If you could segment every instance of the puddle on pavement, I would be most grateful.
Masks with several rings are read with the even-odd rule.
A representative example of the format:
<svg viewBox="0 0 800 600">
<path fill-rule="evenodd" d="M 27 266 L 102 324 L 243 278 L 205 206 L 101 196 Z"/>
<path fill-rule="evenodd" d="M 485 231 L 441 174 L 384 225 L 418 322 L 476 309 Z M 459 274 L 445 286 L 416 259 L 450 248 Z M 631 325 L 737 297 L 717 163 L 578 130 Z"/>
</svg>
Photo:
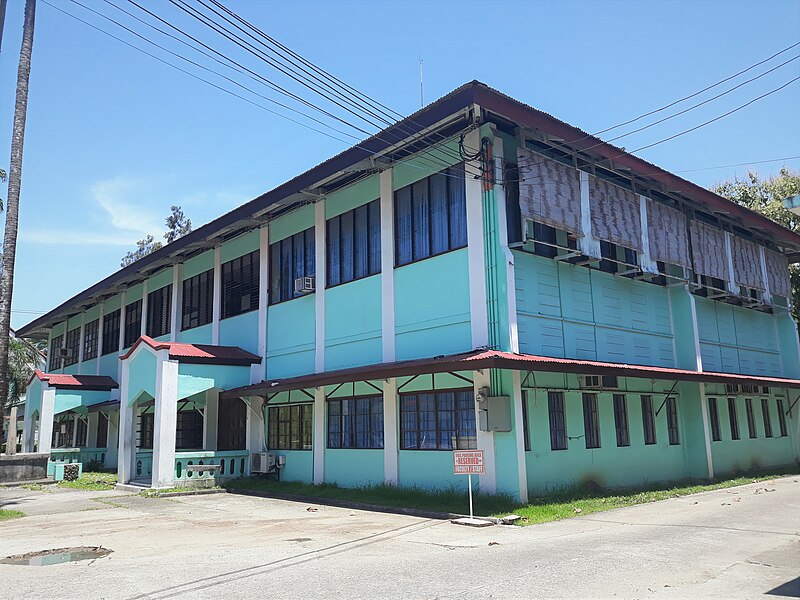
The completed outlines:
<svg viewBox="0 0 800 600">
<path fill-rule="evenodd" d="M 45 566 L 69 562 L 88 560 L 92 560 L 106 556 L 113 551 L 100 547 L 73 547 L 40 551 L 6 557 L 0 560 L 0 564 L 5 564 L 31 566 Z"/>
</svg>

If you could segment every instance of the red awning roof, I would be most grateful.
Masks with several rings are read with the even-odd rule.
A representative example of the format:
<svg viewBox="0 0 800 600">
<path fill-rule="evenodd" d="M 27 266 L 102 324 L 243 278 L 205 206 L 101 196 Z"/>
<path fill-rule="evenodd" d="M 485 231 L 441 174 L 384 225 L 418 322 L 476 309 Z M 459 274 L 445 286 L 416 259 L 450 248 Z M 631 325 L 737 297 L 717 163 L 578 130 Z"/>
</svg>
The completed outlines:
<svg viewBox="0 0 800 600">
<path fill-rule="evenodd" d="M 220 346 L 171 342 L 158 342 L 148 336 L 141 336 L 126 353 L 119 357 L 123 360 L 127 359 L 142 342 L 157 351 L 168 350 L 169 358 L 183 363 L 194 364 L 207 364 L 241 366 L 247 366 L 261 362 L 260 357 L 235 346 Z"/>
<path fill-rule="evenodd" d="M 254 396 L 349 382 L 434 373 L 478 370 L 491 368 L 535 372 L 547 372 L 598 375 L 612 375 L 672 381 L 686 381 L 723 384 L 734 383 L 800 389 L 800 379 L 779 378 L 716 372 L 703 372 L 651 366 L 560 358 L 488 350 L 391 363 L 385 363 L 308 375 L 280 380 L 267 381 L 222 392 L 220 397 Z"/>
<path fill-rule="evenodd" d="M 58 389 L 77 389 L 87 391 L 109 391 L 118 387 L 117 383 L 113 378 L 106 376 L 89 375 L 67 374 L 45 373 L 39 370 L 35 370 L 33 375 L 28 383 L 36 377 L 45 382 L 51 387 Z"/>
</svg>

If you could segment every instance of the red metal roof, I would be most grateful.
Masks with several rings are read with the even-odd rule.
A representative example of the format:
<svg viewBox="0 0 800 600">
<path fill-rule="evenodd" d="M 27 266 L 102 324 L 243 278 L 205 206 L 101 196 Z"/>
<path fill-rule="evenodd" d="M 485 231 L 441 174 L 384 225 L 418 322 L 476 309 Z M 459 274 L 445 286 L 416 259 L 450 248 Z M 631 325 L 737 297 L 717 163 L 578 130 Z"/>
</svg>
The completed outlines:
<svg viewBox="0 0 800 600">
<path fill-rule="evenodd" d="M 157 351 L 168 350 L 169 358 L 183 363 L 196 364 L 207 364 L 245 366 L 261 362 L 260 357 L 235 346 L 221 346 L 172 342 L 159 342 L 148 336 L 141 336 L 126 353 L 119 357 L 123 360 L 128 358 L 140 344 L 144 343 Z"/>
<path fill-rule="evenodd" d="M 118 387 L 117 383 L 113 378 L 106 376 L 89 375 L 67 374 L 45 373 L 39 370 L 35 370 L 33 375 L 28 383 L 36 377 L 45 382 L 51 387 L 58 389 L 78 389 L 86 391 L 109 391 Z"/>
<path fill-rule="evenodd" d="M 390 363 L 383 363 L 285 379 L 268 381 L 225 391 L 220 397 L 255 396 L 296 389 L 302 389 L 353 381 L 371 380 L 422 374 L 478 370 L 490 368 L 537 372 L 547 372 L 598 375 L 613 375 L 672 381 L 687 381 L 709 383 L 739 383 L 786 388 L 800 388 L 800 379 L 778 378 L 729 373 L 695 371 L 653 366 L 570 359 L 487 350 L 477 350 L 467 353 Z"/>
</svg>

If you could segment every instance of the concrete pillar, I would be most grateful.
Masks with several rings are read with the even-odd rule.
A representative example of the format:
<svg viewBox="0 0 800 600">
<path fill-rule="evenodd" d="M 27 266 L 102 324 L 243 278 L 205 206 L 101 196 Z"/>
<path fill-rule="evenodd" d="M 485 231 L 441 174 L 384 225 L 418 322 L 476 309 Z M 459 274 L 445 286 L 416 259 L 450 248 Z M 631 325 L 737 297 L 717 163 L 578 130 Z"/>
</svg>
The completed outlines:
<svg viewBox="0 0 800 600">
<path fill-rule="evenodd" d="M 205 393 L 206 406 L 204 412 L 204 443 L 203 448 L 206 450 L 217 450 L 218 427 L 219 409 L 219 390 L 215 389 L 209 389 Z"/>
<path fill-rule="evenodd" d="M 396 379 L 392 378 L 384 381 L 383 388 L 384 432 L 384 480 L 386 484 L 395 485 L 399 484 L 399 449 L 398 438 L 399 434 L 398 419 L 398 396 Z"/>
<path fill-rule="evenodd" d="M 36 424 L 36 415 L 39 413 L 33 412 L 28 412 L 29 408 L 26 404 L 26 411 L 23 422 L 22 452 L 29 453 L 34 451 Z"/>
<path fill-rule="evenodd" d="M 246 443 L 247 449 L 250 454 L 263 451 L 265 447 L 265 431 L 264 414 L 262 408 L 263 402 L 261 397 L 251 397 L 242 399 L 248 406 L 247 415 L 247 422 Z"/>
<path fill-rule="evenodd" d="M 261 358 L 260 364 L 251 365 L 250 383 L 258 383 L 265 379 L 267 346 L 267 320 L 269 284 L 269 227 L 265 225 L 259 231 L 259 292 L 258 325 L 258 354 Z"/>
<path fill-rule="evenodd" d="M 12 405 L 10 408 L 9 425 L 6 441 L 6 455 L 12 455 L 16 453 L 17 435 L 17 415 L 18 409 L 16 405 Z"/>
<path fill-rule="evenodd" d="M 40 416 L 38 452 L 43 453 L 49 453 L 52 445 L 52 437 L 54 420 L 55 396 L 56 390 L 43 383 Z"/>
<path fill-rule="evenodd" d="M 323 372 L 325 368 L 325 301 L 326 279 L 326 233 L 325 202 L 322 198 L 315 205 L 315 266 L 316 270 L 315 315 L 315 372 Z"/>
<path fill-rule="evenodd" d="M 221 249 L 219 245 L 214 248 L 213 263 L 213 287 L 212 310 L 212 325 L 211 329 L 212 335 L 212 345 L 219 345 L 221 310 L 222 293 L 221 268 Z"/>
<path fill-rule="evenodd" d="M 86 448 L 96 448 L 97 444 L 99 417 L 99 412 L 90 412 L 87 416 L 87 431 Z"/>
<path fill-rule="evenodd" d="M 313 455 L 313 484 L 320 484 L 324 482 L 325 435 L 325 410 L 326 400 L 324 387 L 319 387 L 314 389 L 313 439 L 312 449 Z"/>
<path fill-rule="evenodd" d="M 177 417 L 178 389 L 178 362 L 169 360 L 166 351 L 160 351 L 157 360 L 153 450 L 152 483 L 153 488 L 171 487 L 174 483 L 175 477 L 175 452 Z"/>
<path fill-rule="evenodd" d="M 77 447 L 77 436 L 78 428 L 80 421 L 80 415 L 76 413 L 72 416 L 73 425 L 72 429 L 71 446 L 73 448 Z"/>
<path fill-rule="evenodd" d="M 107 417 L 108 421 L 107 442 L 107 449 L 105 457 L 105 468 L 114 468 L 118 466 L 119 425 L 120 421 L 120 411 L 109 411 Z"/>
<path fill-rule="evenodd" d="M 484 230 L 482 181 L 467 175 L 465 183 L 467 231 L 468 245 L 467 252 L 470 295 L 470 303 L 472 343 L 472 348 L 485 347 L 489 344 L 488 315 L 486 280 L 486 264 L 484 248 Z M 465 142 L 466 146 L 472 148 L 480 148 L 480 132 L 476 129 L 467 134 Z M 480 165 L 475 161 L 469 161 L 465 163 L 468 173 L 480 172 Z"/>
<path fill-rule="evenodd" d="M 475 407 L 477 443 L 477 449 L 484 450 L 485 475 L 479 476 L 481 492 L 488 493 L 496 493 L 496 487 L 494 436 L 493 432 L 485 432 L 480 430 L 480 422 L 477 401 Z M 491 387 L 490 370 L 474 371 L 473 380 L 473 389 L 475 397 L 477 397 L 478 391 L 484 387 L 490 388 L 490 394 L 494 393 Z"/>
<path fill-rule="evenodd" d="M 148 281 L 149 280 L 145 279 L 142 284 L 142 298 L 141 313 L 140 332 L 140 336 L 147 335 L 147 318 L 149 298 L 148 295 Z"/>
<path fill-rule="evenodd" d="M 514 427 L 516 438 L 516 443 L 519 485 L 519 498 L 522 503 L 527 503 L 528 499 L 528 489 L 527 468 L 525 446 L 525 435 L 522 403 L 526 401 L 526 397 L 521 388 L 521 376 L 520 371 L 515 370 L 511 372 L 512 376 L 512 391 L 511 398 L 514 414 Z"/>
<path fill-rule="evenodd" d="M 121 367 L 120 398 L 120 407 L 118 423 L 118 447 L 117 462 L 118 482 L 127 483 L 135 478 L 135 459 L 136 449 L 135 428 L 136 406 L 129 401 L 129 361 L 120 361 Z"/>
<path fill-rule="evenodd" d="M 382 304 L 382 354 L 384 362 L 395 362 L 395 286 L 394 263 L 395 258 L 394 241 L 394 211 L 393 168 L 380 172 L 380 207 L 381 229 L 381 282 Z"/>
<path fill-rule="evenodd" d="M 182 296 L 183 292 L 182 273 L 182 263 L 176 263 L 173 267 L 170 322 L 170 341 L 175 342 L 182 323 Z"/>
</svg>

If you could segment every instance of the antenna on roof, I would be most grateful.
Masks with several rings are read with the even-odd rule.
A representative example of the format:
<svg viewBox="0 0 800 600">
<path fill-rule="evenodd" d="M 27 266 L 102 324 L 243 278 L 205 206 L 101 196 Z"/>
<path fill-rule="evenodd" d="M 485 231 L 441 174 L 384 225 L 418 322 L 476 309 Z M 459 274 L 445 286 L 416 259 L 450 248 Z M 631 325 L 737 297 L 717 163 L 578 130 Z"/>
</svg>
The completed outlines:
<svg viewBox="0 0 800 600">
<path fill-rule="evenodd" d="M 420 87 L 420 108 L 424 107 L 423 83 L 423 60 L 420 53 L 419 58 L 419 65 Z"/>
</svg>

